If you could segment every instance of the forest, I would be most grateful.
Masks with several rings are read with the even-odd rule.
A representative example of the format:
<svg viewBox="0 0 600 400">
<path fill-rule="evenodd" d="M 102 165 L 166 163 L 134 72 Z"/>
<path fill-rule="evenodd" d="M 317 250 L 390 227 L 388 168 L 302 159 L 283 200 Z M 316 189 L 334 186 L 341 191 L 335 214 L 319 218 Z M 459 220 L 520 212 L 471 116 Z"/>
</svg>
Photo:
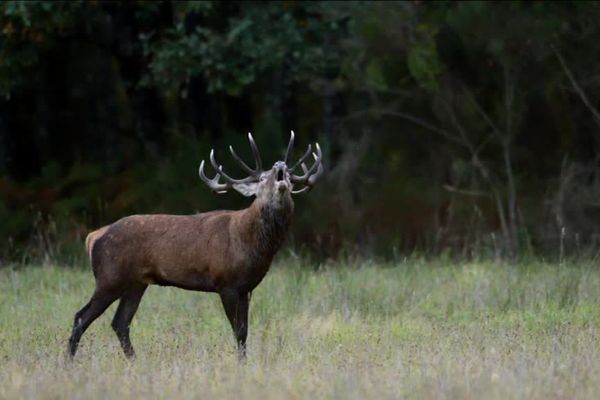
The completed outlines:
<svg viewBox="0 0 600 400">
<path fill-rule="evenodd" d="M 0 7 L 0 265 L 83 256 L 83 240 L 89 231 L 133 213 L 189 214 L 215 209 L 245 207 L 249 200 L 233 194 L 215 195 L 198 178 L 198 165 L 213 148 L 231 174 L 243 175 L 226 152 L 230 144 L 246 159 L 251 159 L 246 134 L 252 131 L 267 165 L 283 157 L 291 129 L 296 132 L 298 153 L 309 143 L 321 143 L 325 172 L 312 192 L 296 196 L 296 213 L 287 249 L 322 260 L 350 256 L 393 258 L 412 254 L 445 255 L 462 259 L 483 258 L 516 260 L 530 255 L 558 259 L 573 256 L 595 256 L 600 247 L 600 64 L 600 2 L 440 2 L 160 1 L 5 1 Z"/>
<path fill-rule="evenodd" d="M 122 1 L 110 0 L 34 1 L 0 0 L 0 399 L 354 399 L 597 399 L 600 392 L 600 290 L 600 2 L 565 1 Z M 298 160 L 310 144 L 315 151 L 315 168 L 290 177 L 288 160 Z M 215 175 L 213 158 L 222 163 L 230 184 L 209 180 Z M 250 131 L 260 151 L 264 173 L 253 171 L 256 152 L 247 138 Z M 293 155 L 287 156 L 291 130 L 296 134 Z M 248 165 L 237 163 L 230 146 Z M 314 184 L 306 193 L 289 193 Z M 128 217 L 134 214 L 178 214 Z"/>
</svg>

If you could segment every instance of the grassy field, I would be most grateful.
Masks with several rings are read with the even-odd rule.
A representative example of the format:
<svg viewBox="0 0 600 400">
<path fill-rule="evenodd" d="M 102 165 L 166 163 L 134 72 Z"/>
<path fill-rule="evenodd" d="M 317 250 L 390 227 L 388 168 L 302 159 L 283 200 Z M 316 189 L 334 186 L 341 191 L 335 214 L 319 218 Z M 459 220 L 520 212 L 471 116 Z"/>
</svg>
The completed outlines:
<svg viewBox="0 0 600 400">
<path fill-rule="evenodd" d="M 546 399 L 597 398 L 600 391 L 600 269 L 591 263 L 557 265 L 534 262 L 514 267 L 489 263 L 454 264 L 413 260 L 395 264 L 362 264 L 333 266 L 316 271 L 302 267 L 299 260 L 279 260 L 254 294 L 251 308 L 248 363 L 238 365 L 233 338 L 216 295 L 150 286 L 132 325 L 132 340 L 139 356 L 132 364 L 124 358 L 110 324 L 116 303 L 86 332 L 73 365 L 63 361 L 73 315 L 88 299 L 93 289 L 92 272 L 86 268 L 33 267 L 0 270 L 0 398 L 162 398 L 265 398 L 338 398 L 342 399 L 385 398 L 509 398 Z"/>
</svg>

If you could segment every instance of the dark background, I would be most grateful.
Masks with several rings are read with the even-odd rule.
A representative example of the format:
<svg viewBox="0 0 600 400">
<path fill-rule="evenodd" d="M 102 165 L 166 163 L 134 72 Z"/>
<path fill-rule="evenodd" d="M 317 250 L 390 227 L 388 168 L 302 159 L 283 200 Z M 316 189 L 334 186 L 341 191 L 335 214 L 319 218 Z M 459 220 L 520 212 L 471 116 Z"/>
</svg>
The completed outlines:
<svg viewBox="0 0 600 400">
<path fill-rule="evenodd" d="M 591 2 L 215 2 L 111 2 L 107 1 L 35 2 L 8 1 L 0 3 L 0 264 L 31 261 L 83 253 L 82 241 L 88 231 L 132 213 L 184 213 L 246 206 L 250 201 L 236 194 L 213 195 L 197 176 L 197 167 L 213 146 L 230 173 L 242 176 L 227 153 L 229 143 L 250 160 L 246 132 L 253 132 L 267 166 L 282 157 L 291 128 L 297 133 L 297 157 L 310 142 L 319 141 L 324 151 L 326 172 L 312 193 L 296 196 L 297 211 L 288 249 L 323 259 L 350 255 L 396 257 L 414 253 L 468 257 L 517 258 L 533 254 L 548 257 L 596 254 L 600 230 L 600 190 L 598 154 L 600 132 L 600 4 Z"/>
</svg>

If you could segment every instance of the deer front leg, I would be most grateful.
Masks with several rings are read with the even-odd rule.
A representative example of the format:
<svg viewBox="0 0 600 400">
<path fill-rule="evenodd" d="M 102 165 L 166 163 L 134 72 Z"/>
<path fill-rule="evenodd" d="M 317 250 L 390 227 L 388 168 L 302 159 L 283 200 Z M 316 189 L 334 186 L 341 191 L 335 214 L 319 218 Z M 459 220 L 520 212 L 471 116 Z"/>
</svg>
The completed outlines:
<svg viewBox="0 0 600 400">
<path fill-rule="evenodd" d="M 246 342 L 248 330 L 248 313 L 250 297 L 250 293 L 240 293 L 236 291 L 227 291 L 220 294 L 221 299 L 228 319 L 232 327 L 234 335 L 236 339 L 238 348 L 238 354 L 240 361 L 246 360 Z"/>
</svg>

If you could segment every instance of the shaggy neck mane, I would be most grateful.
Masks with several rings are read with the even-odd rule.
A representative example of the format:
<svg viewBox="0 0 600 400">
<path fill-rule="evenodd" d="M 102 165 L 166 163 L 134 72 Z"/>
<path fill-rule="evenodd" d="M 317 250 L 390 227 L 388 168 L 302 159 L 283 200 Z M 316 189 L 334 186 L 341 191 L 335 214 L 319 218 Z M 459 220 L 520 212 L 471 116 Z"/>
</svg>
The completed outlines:
<svg viewBox="0 0 600 400">
<path fill-rule="evenodd" d="M 255 259 L 267 258 L 269 261 L 280 248 L 284 240 L 288 230 L 293 212 L 293 204 L 291 200 L 280 208 L 275 208 L 269 203 L 259 204 L 255 202 L 252 207 L 254 207 L 257 214 L 255 237 L 257 242 L 254 253 Z"/>
</svg>

